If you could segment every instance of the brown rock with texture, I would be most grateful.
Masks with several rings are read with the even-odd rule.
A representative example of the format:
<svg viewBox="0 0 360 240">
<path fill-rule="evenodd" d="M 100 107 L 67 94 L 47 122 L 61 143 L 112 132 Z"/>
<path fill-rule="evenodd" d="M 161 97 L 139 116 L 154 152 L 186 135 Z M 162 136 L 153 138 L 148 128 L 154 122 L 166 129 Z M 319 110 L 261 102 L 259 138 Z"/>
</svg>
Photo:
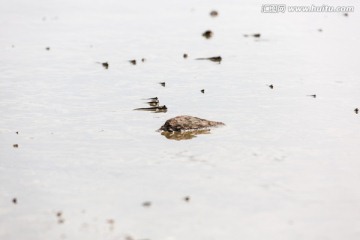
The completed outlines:
<svg viewBox="0 0 360 240">
<path fill-rule="evenodd" d="M 225 125 L 224 123 L 220 122 L 210 121 L 208 120 L 190 116 L 183 115 L 185 116 L 178 116 L 170 119 L 165 122 L 165 123 L 159 130 L 163 131 L 172 132 L 178 132 L 190 130 L 196 130 L 203 129 Z"/>
</svg>

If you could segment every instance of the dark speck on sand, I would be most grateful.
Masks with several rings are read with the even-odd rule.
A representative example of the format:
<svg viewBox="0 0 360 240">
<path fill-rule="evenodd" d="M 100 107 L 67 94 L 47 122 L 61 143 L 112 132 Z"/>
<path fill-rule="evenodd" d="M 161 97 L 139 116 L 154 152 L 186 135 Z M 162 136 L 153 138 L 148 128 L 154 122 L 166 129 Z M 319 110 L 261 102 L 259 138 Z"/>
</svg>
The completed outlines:
<svg viewBox="0 0 360 240">
<path fill-rule="evenodd" d="M 210 30 L 208 30 L 206 31 L 201 35 L 207 39 L 211 39 L 209 38 L 213 37 L 213 32 Z"/>
<path fill-rule="evenodd" d="M 218 15 L 218 12 L 215 10 L 214 10 L 210 12 L 210 16 L 215 17 L 219 16 Z"/>
<path fill-rule="evenodd" d="M 153 204 L 149 201 L 145 201 L 147 202 L 143 202 L 142 205 L 144 207 L 149 207 Z"/>
<path fill-rule="evenodd" d="M 17 198 L 13 198 L 12 200 L 13 204 L 17 204 Z"/>
</svg>

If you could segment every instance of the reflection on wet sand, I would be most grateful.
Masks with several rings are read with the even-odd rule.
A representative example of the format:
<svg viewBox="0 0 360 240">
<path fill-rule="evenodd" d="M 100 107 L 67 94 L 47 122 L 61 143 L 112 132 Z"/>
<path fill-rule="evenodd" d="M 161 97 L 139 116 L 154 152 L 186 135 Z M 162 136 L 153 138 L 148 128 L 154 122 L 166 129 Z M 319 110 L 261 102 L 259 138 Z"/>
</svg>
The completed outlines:
<svg viewBox="0 0 360 240">
<path fill-rule="evenodd" d="M 164 136 L 168 139 L 180 141 L 181 140 L 189 140 L 196 137 L 196 135 L 205 134 L 210 134 L 210 129 L 205 129 L 201 130 L 188 131 L 178 132 L 171 132 L 165 131 L 160 134 Z"/>
</svg>

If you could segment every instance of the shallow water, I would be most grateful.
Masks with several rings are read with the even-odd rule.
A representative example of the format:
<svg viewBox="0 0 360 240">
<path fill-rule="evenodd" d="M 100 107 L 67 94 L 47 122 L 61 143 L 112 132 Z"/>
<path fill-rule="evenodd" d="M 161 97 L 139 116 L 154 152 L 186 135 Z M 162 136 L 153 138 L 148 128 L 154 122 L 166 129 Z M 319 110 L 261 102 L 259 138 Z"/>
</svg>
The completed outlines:
<svg viewBox="0 0 360 240">
<path fill-rule="evenodd" d="M 346 17 L 339 13 L 262 14 L 261 9 L 262 1 L 245 1 L 226 0 L 215 4 L 209 1 L 157 0 L 149 2 L 135 1 L 96 0 L 34 1 L 17 0 L 3 3 L 0 12 L 0 187 L 0 239 L 124 239 L 130 236 L 137 239 L 360 239 L 360 148 L 360 117 L 353 110 L 360 107 L 359 56 L 360 19 L 357 1 L 348 1 L 347 5 L 355 5 L 355 12 Z M 184 114 L 224 122 L 226 126 L 187 140 L 175 141 L 155 131 L 169 118 Z M 132 110 L 147 106 L 142 99 L 156 96 L 169 108 L 165 114 Z M 224 58 L 221 64 L 193 59 L 220 55 Z M 215 35 L 207 40 L 200 35 L 209 28 Z M 262 33 L 261 39 L 244 38 L 243 34 Z M 220 11 L 218 18 L 211 18 L 208 13 L 213 9 Z M 107 70 L 97 63 L 106 61 L 111 65 Z M 342 1 L 331 1 L 331 5 L 346 5 Z M 137 66 L 127 62 L 137 58 Z M 152 203 L 148 208 L 141 205 L 147 201 Z M 313 2 L 298 1 L 302 5 Z M 167 82 L 163 88 L 158 82 Z M 317 94 L 316 99 L 306 95 Z M 55 216 L 61 210 L 62 217 Z M 183 200 L 190 195 L 190 201 Z"/>
</svg>

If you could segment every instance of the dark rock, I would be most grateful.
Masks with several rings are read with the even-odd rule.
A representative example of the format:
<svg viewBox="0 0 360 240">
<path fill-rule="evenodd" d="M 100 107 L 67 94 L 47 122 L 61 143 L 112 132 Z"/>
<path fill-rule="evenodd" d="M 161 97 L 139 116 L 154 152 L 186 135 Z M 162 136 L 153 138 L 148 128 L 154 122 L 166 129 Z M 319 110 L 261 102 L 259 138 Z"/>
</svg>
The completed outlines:
<svg viewBox="0 0 360 240">
<path fill-rule="evenodd" d="M 183 54 L 183 58 L 185 58 L 185 59 L 189 56 L 186 54 L 187 53 Z"/>
<path fill-rule="evenodd" d="M 20 146 L 17 144 L 13 144 L 14 149 L 15 148 L 18 148 Z"/>
<path fill-rule="evenodd" d="M 166 82 L 160 82 L 159 84 L 164 87 L 166 86 Z"/>
<path fill-rule="evenodd" d="M 192 130 L 196 130 L 207 129 L 211 127 L 215 127 L 225 125 L 224 123 L 220 122 L 210 121 L 208 120 L 190 116 L 183 115 L 185 116 L 178 116 L 170 119 L 165 122 L 165 124 L 158 130 L 169 132 L 178 132 Z"/>
<path fill-rule="evenodd" d="M 204 88 L 203 90 L 202 88 L 201 93 L 203 93 L 204 95 L 205 91 Z"/>
<path fill-rule="evenodd" d="M 136 60 L 129 60 L 130 63 L 134 65 L 136 65 Z"/>
<path fill-rule="evenodd" d="M 359 109 L 357 108 L 355 108 L 354 111 L 357 115 L 359 113 Z"/>
<path fill-rule="evenodd" d="M 209 30 L 206 31 L 201 35 L 207 39 L 209 39 L 213 36 L 213 32 Z"/>
<path fill-rule="evenodd" d="M 218 12 L 215 10 L 214 10 L 210 12 L 210 16 L 215 17 L 219 16 L 218 15 Z"/>
<path fill-rule="evenodd" d="M 109 68 L 109 66 L 108 62 L 104 62 L 102 63 L 101 63 L 104 68 L 107 69 Z"/>
</svg>

